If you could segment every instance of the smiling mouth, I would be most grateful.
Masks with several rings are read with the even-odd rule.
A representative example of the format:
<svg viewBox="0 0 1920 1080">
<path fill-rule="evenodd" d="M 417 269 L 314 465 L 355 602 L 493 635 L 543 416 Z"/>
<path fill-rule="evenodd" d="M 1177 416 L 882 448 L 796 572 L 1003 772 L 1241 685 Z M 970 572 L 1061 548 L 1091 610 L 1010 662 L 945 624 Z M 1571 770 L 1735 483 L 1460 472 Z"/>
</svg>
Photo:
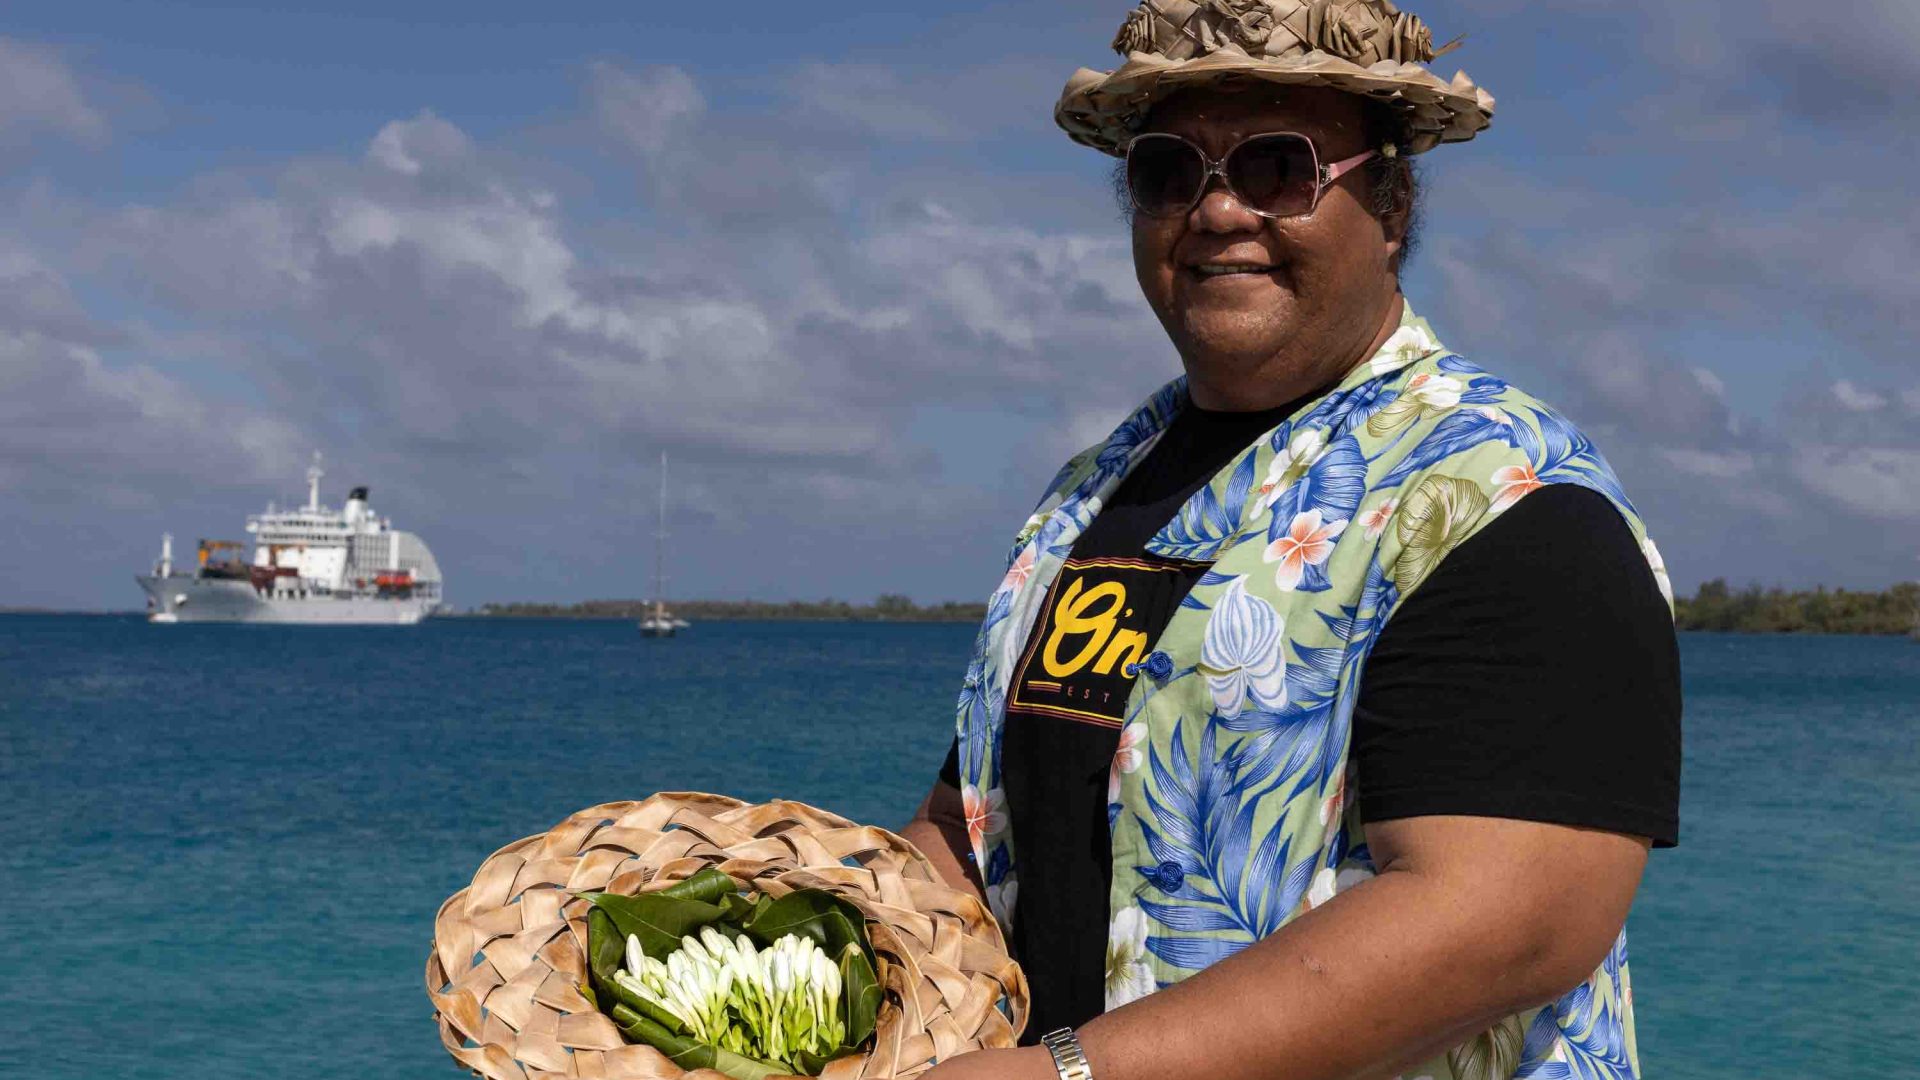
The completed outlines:
<svg viewBox="0 0 1920 1080">
<path fill-rule="evenodd" d="M 1237 276 L 1263 276 L 1277 272 L 1279 267 L 1275 265 L 1261 264 L 1197 264 L 1189 267 L 1190 272 L 1203 279 L 1208 279 Z"/>
</svg>

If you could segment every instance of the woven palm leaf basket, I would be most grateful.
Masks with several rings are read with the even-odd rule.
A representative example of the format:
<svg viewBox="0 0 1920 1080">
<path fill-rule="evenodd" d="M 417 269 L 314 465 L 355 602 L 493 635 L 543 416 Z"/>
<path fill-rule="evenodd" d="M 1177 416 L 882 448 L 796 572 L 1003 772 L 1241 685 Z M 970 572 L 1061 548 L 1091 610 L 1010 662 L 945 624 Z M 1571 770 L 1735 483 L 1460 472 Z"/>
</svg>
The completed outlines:
<svg viewBox="0 0 1920 1080">
<path fill-rule="evenodd" d="M 452 895 L 439 909 L 425 979 L 445 1048 L 460 1064 L 490 1080 L 727 1080 L 709 1068 L 686 1072 L 654 1047 L 626 1042 L 617 1026 L 587 999 L 587 892 L 642 894 L 664 889 L 710 867 L 729 875 L 743 892 L 778 898 L 795 889 L 825 889 L 850 901 L 866 919 L 883 995 L 871 1051 L 834 1060 L 821 1074 L 829 1080 L 885 1080 L 915 1077 L 939 1061 L 975 1049 L 1012 1047 L 1026 1020 L 1028 1000 L 1024 975 L 1009 957 L 998 924 L 976 897 L 943 884 L 923 855 L 901 837 L 792 801 L 752 805 L 707 793 L 662 793 L 638 802 L 610 803 L 579 811 L 547 832 L 512 843 L 486 859 L 468 887 Z"/>
</svg>

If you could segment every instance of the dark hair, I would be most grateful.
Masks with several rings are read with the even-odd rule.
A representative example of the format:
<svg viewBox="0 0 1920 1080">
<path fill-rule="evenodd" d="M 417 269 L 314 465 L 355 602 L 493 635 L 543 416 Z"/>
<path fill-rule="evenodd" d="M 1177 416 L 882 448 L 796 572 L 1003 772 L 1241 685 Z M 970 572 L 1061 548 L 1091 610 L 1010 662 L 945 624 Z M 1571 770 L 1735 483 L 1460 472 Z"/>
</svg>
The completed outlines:
<svg viewBox="0 0 1920 1080">
<path fill-rule="evenodd" d="M 1422 194 L 1424 189 L 1422 170 L 1405 150 L 1404 123 L 1393 108 L 1383 103 L 1370 101 L 1366 107 L 1369 144 L 1375 147 L 1392 144 L 1398 151 L 1394 157 L 1379 156 L 1368 162 L 1366 168 L 1373 183 L 1371 212 L 1377 217 L 1384 217 L 1397 211 L 1405 199 L 1405 220 L 1402 241 L 1393 269 L 1397 275 L 1419 248 L 1424 219 Z"/>
<path fill-rule="evenodd" d="M 1424 172 L 1404 150 L 1403 125 L 1398 115 L 1389 105 L 1368 101 L 1367 106 L 1367 126 L 1369 145 L 1376 147 L 1391 143 L 1403 151 L 1394 157 L 1376 157 L 1365 165 L 1372 193 L 1369 209 L 1376 217 L 1383 218 L 1397 211 L 1403 198 L 1406 202 L 1405 231 L 1393 270 L 1399 273 L 1419 248 L 1424 221 L 1423 204 Z M 1124 221 L 1131 225 L 1135 214 L 1127 184 L 1126 165 L 1124 158 L 1116 163 L 1111 175 L 1112 190 Z"/>
</svg>

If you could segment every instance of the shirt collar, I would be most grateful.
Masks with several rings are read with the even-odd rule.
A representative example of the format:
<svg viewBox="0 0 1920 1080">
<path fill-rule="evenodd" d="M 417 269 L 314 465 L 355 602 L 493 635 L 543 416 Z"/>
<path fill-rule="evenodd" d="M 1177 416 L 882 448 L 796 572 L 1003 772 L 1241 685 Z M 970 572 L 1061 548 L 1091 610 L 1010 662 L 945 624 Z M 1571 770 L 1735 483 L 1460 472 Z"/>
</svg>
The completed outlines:
<svg viewBox="0 0 1920 1080">
<path fill-rule="evenodd" d="M 1096 457 L 1097 468 L 1071 494 L 1084 498 L 1109 492 L 1153 445 L 1174 417 L 1190 403 L 1187 378 L 1184 374 L 1163 386 L 1113 431 Z M 1343 378 L 1325 391 L 1302 401 L 1294 416 L 1305 414 L 1326 397 L 1346 392 L 1371 381 L 1389 376 L 1419 361 L 1447 351 L 1426 319 L 1416 313 L 1411 302 L 1403 298 L 1399 325 L 1372 355 L 1349 370 Z"/>
<path fill-rule="evenodd" d="M 1061 501 L 1039 530 L 1042 548 L 1063 555 L 1129 473 L 1154 446 L 1175 417 L 1190 403 L 1188 380 L 1184 374 L 1163 386 L 1117 427 L 1095 455 L 1093 467 L 1060 493 Z M 1210 495 L 1218 501 L 1219 493 L 1211 492 L 1245 464 L 1245 459 L 1269 449 L 1275 433 L 1302 420 L 1331 397 L 1347 395 L 1369 383 L 1384 380 L 1422 360 L 1446 351 L 1429 323 L 1403 297 L 1400 324 L 1373 354 L 1353 367 L 1337 384 L 1302 401 L 1294 413 L 1217 473 L 1214 481 L 1196 493 L 1180 516 L 1191 516 Z M 1236 499 L 1238 524 L 1216 538 L 1224 544 L 1249 515 L 1263 509 L 1258 500 Z M 1197 548 L 1188 557 L 1206 557 L 1208 553 Z"/>
</svg>

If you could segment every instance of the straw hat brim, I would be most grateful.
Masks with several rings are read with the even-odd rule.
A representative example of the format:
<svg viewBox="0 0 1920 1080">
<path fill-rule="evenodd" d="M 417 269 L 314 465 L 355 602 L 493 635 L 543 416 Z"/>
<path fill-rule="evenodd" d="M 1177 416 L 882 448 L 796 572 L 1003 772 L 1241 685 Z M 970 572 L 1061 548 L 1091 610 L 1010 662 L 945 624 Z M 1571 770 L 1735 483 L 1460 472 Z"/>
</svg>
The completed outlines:
<svg viewBox="0 0 1920 1080">
<path fill-rule="evenodd" d="M 1324 86 L 1383 102 L 1400 114 L 1405 130 L 1399 145 L 1402 153 L 1421 153 L 1443 143 L 1468 141 L 1490 125 L 1496 100 L 1461 71 L 1448 83 L 1419 64 L 1384 60 L 1367 67 L 1320 50 L 1289 58 L 1259 58 L 1232 48 L 1185 60 L 1171 60 L 1157 54 L 1134 52 L 1122 66 L 1110 73 L 1082 68 L 1071 77 L 1055 109 L 1055 120 L 1074 140 L 1118 157 L 1153 105 L 1180 90 L 1209 85 L 1229 86 L 1257 80 L 1285 86 Z"/>
</svg>

